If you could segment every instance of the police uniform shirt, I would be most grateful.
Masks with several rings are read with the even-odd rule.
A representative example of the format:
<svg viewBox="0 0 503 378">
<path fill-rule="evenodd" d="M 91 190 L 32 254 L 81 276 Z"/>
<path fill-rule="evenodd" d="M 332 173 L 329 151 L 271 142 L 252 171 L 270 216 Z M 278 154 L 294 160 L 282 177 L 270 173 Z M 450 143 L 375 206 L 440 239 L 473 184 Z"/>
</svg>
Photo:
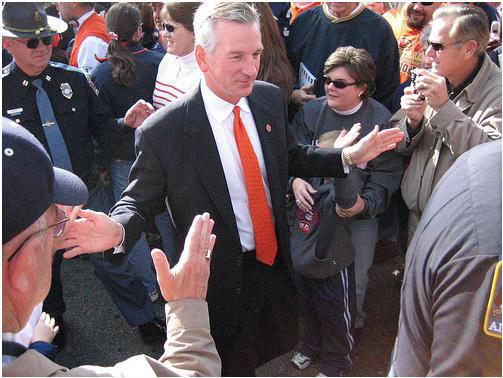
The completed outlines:
<svg viewBox="0 0 503 378">
<path fill-rule="evenodd" d="M 96 163 L 103 166 L 108 160 L 109 151 L 113 146 L 114 141 L 127 129 L 121 120 L 120 123 L 109 114 L 99 101 L 95 91 L 90 85 L 85 75 L 79 70 L 63 64 L 51 62 L 41 74 L 35 77 L 28 76 L 13 62 L 2 70 L 2 108 L 3 116 L 13 120 L 27 129 L 41 142 L 50 154 L 49 148 L 40 118 L 36 98 L 37 88 L 30 83 L 37 78 L 42 80 L 44 89 L 47 93 L 68 151 L 74 172 L 86 182 L 90 173 L 95 157 L 95 146 L 93 139 L 97 142 L 99 154 Z"/>
<path fill-rule="evenodd" d="M 393 354 L 390 375 L 404 376 L 502 376 L 501 309 L 501 289 L 495 291 L 493 282 L 498 263 L 502 258 L 501 231 L 502 226 L 501 165 L 501 140 L 479 145 L 460 157 L 440 181 L 430 200 L 407 252 L 403 284 L 401 292 L 401 307 L 398 333 Z M 493 319 L 490 324 L 492 335 L 484 330 L 488 313 Z M 491 303 L 492 292 L 499 300 L 495 307 Z"/>
</svg>

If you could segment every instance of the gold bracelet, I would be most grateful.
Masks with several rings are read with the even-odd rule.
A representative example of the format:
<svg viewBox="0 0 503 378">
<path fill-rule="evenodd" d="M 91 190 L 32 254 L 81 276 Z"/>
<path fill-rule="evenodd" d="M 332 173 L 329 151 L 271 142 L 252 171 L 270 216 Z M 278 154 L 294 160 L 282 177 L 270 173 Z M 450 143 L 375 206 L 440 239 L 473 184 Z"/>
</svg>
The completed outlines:
<svg viewBox="0 0 503 378">
<path fill-rule="evenodd" d="M 351 153 L 345 149 L 344 151 L 343 149 L 343 155 L 344 159 L 349 166 L 351 166 L 353 165 L 352 156 L 351 158 Z"/>
</svg>

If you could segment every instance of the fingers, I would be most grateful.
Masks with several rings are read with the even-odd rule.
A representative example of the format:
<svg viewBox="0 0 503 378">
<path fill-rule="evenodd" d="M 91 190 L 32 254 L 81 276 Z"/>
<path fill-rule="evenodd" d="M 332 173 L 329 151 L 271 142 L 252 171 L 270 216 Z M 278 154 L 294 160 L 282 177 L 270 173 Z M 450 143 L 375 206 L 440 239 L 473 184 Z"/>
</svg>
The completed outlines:
<svg viewBox="0 0 503 378">
<path fill-rule="evenodd" d="M 296 203 L 298 207 L 305 211 L 310 211 L 312 208 L 312 204 L 314 204 L 314 202 L 308 192 L 303 191 L 298 193 L 298 196 L 296 196 Z"/>
<path fill-rule="evenodd" d="M 162 292 L 162 284 L 165 280 L 169 280 L 171 273 L 170 266 L 165 254 L 162 250 L 156 248 L 151 251 L 151 255 L 155 268 L 158 282 Z"/>
<path fill-rule="evenodd" d="M 79 255 L 83 253 L 82 249 L 79 247 L 75 247 L 69 249 L 63 253 L 63 257 L 66 259 L 69 259 Z M 64 248 L 63 246 L 62 248 Z"/>
<path fill-rule="evenodd" d="M 307 191 L 311 194 L 313 194 L 317 192 L 317 190 L 312 187 L 312 185 L 306 182 L 306 187 Z M 314 202 L 311 197 L 310 200 L 311 200 L 314 205 Z"/>
<path fill-rule="evenodd" d="M 413 95 L 415 90 L 415 88 L 411 85 L 412 86 L 405 87 L 404 90 L 404 95 Z"/>
<path fill-rule="evenodd" d="M 211 234 L 209 238 L 208 247 L 209 250 L 212 251 L 213 251 L 216 240 L 216 235 L 212 234 Z"/>
<path fill-rule="evenodd" d="M 379 142 L 383 145 L 389 145 L 393 143 L 397 143 L 401 141 L 404 137 L 404 133 L 398 128 L 390 128 L 392 129 L 387 129 L 380 132 L 379 133 Z"/>
</svg>

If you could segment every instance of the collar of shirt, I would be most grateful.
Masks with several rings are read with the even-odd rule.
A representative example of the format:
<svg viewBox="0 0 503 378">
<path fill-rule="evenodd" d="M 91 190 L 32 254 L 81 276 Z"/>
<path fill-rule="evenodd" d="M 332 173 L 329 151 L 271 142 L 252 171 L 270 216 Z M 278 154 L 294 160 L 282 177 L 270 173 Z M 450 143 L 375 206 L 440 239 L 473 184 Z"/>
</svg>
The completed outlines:
<svg viewBox="0 0 503 378">
<path fill-rule="evenodd" d="M 16 82 L 20 84 L 18 85 L 27 92 L 31 85 L 34 80 L 39 79 L 51 86 L 57 87 L 57 85 L 54 81 L 54 75 L 49 65 L 38 75 L 34 76 L 29 76 L 23 71 L 13 62 L 12 64 L 14 65 L 12 73 L 14 76 Z"/>
<path fill-rule="evenodd" d="M 197 62 L 195 58 L 195 52 L 194 50 L 188 54 L 177 58 L 179 59 L 182 69 L 188 68 L 192 69 L 195 68 L 199 69 L 198 68 Z"/>
<path fill-rule="evenodd" d="M 76 32 L 80 29 L 80 27 L 84 22 L 87 18 L 88 18 L 94 13 L 94 9 L 91 9 L 91 10 L 81 16 L 77 19 L 78 25 L 77 29 L 75 29 L 75 33 Z"/>
<path fill-rule="evenodd" d="M 210 89 L 208 87 L 204 79 L 201 82 L 201 93 L 208 112 L 221 124 L 233 111 L 234 105 L 224 100 L 219 97 Z M 241 111 L 242 112 L 252 113 L 246 98 L 242 97 L 236 105 L 240 107 Z"/>
</svg>

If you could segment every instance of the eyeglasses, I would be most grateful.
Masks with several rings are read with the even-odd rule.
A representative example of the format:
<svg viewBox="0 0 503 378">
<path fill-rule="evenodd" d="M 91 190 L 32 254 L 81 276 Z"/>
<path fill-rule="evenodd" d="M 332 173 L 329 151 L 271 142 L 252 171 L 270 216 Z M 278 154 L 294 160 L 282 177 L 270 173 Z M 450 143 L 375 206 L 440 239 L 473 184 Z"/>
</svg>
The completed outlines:
<svg viewBox="0 0 503 378">
<path fill-rule="evenodd" d="M 69 220 L 63 210 L 62 210 L 56 206 L 57 213 L 59 218 L 63 218 L 51 225 L 35 232 L 25 239 L 24 241 L 12 255 L 7 258 L 7 261 L 10 262 L 14 257 L 32 237 L 49 229 L 54 227 L 53 238 L 57 238 L 62 235 L 65 228 L 66 222 Z"/>
<path fill-rule="evenodd" d="M 36 38 L 32 38 L 27 40 L 19 39 L 15 40 L 19 42 L 26 45 L 27 48 L 31 49 L 35 49 L 39 46 L 40 40 L 45 46 L 49 46 L 53 41 L 53 35 L 46 37 L 39 38 L 41 39 Z"/>
<path fill-rule="evenodd" d="M 420 2 L 421 5 L 425 6 L 429 6 L 433 5 L 433 2 Z"/>
<path fill-rule="evenodd" d="M 171 33 L 173 33 L 176 28 L 172 25 L 168 23 L 164 23 L 163 25 L 163 29 L 168 32 Z"/>
<path fill-rule="evenodd" d="M 444 50 L 446 47 L 458 44 L 463 43 L 462 41 L 454 42 L 456 43 L 446 44 L 432 42 L 428 40 L 426 43 L 427 45 L 427 47 L 431 47 L 434 51 L 437 51 Z"/>
<path fill-rule="evenodd" d="M 339 79 L 333 80 L 326 76 L 324 76 L 324 84 L 328 86 L 328 85 L 332 84 L 336 87 L 334 88 L 343 89 L 347 87 L 348 86 L 357 85 L 360 83 L 356 82 L 351 83 L 347 83 L 344 81 Z"/>
</svg>

